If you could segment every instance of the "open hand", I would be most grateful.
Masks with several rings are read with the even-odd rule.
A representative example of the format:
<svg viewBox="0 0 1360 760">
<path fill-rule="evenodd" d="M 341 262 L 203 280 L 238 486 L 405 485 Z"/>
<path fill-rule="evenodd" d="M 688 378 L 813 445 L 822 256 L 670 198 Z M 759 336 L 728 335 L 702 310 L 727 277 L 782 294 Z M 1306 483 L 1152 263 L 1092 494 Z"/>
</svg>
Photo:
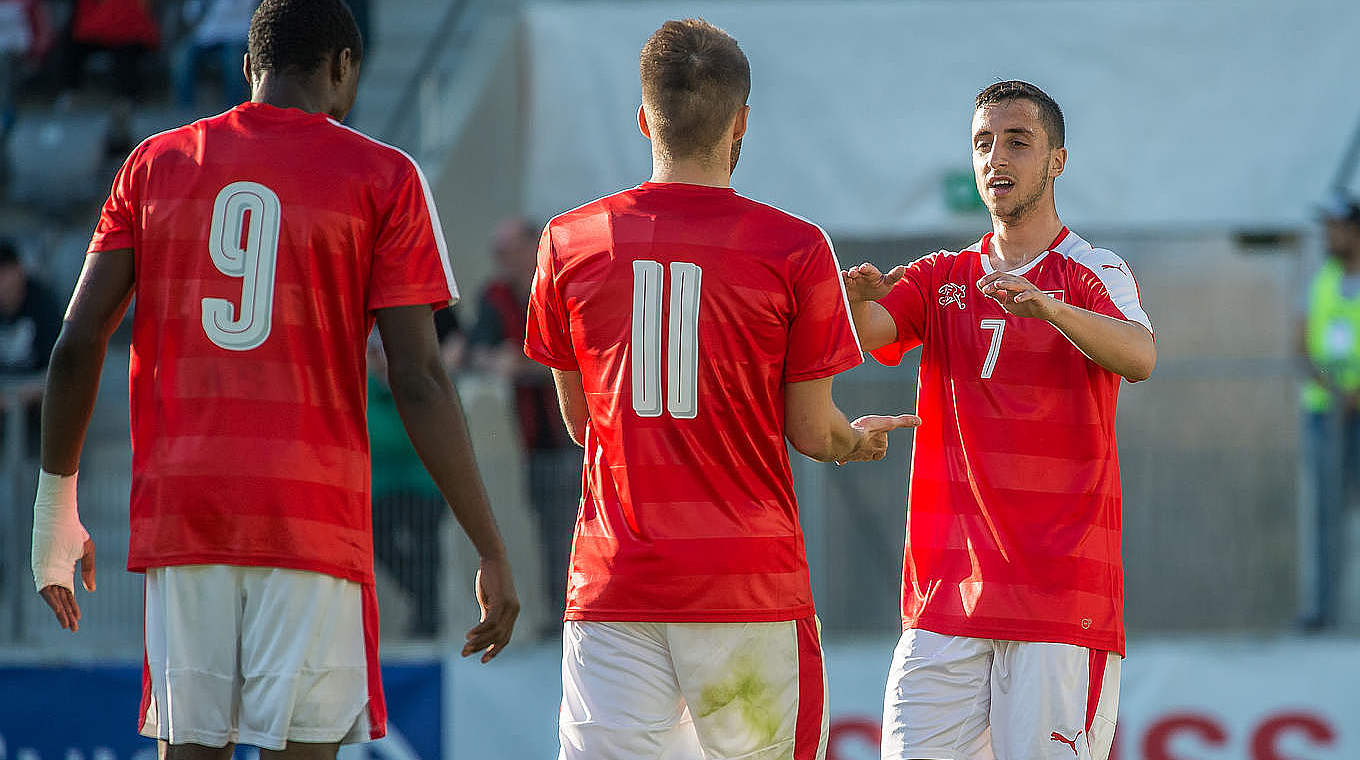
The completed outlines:
<svg viewBox="0 0 1360 760">
<path fill-rule="evenodd" d="M 1022 317 L 1043 319 L 1048 320 L 1052 318 L 1059 302 L 1051 296 L 1045 293 L 1024 277 L 1004 272 L 994 272 L 985 276 L 977 283 L 980 290 L 984 295 L 997 301 L 1007 313 Z"/>
<path fill-rule="evenodd" d="M 860 437 L 854 449 L 843 459 L 837 464 L 853 461 L 876 461 L 885 458 L 888 445 L 887 436 L 890 431 L 902 428 L 915 428 L 922 424 L 921 418 L 912 414 L 904 414 L 895 416 L 871 415 L 862 416 L 851 423 L 851 427 L 860 432 Z"/>
<path fill-rule="evenodd" d="M 872 264 L 863 263 L 842 272 L 848 300 L 853 303 L 877 300 L 887 294 L 892 288 L 906 273 L 906 266 L 897 266 L 885 274 Z"/>
<path fill-rule="evenodd" d="M 481 622 L 466 633 L 466 642 L 460 653 L 466 657 L 484 650 L 481 662 L 486 663 L 498 655 L 508 644 L 520 607 L 514 587 L 508 559 L 489 560 L 484 558 L 481 562 L 476 581 L 476 596 L 482 611 Z"/>
</svg>

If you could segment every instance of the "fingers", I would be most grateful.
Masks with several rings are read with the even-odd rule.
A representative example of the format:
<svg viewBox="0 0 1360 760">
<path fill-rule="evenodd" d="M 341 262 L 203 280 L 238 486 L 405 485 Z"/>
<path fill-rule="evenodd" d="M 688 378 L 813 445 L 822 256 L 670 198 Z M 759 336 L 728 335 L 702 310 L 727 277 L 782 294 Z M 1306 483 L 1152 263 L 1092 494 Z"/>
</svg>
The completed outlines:
<svg viewBox="0 0 1360 760">
<path fill-rule="evenodd" d="M 483 620 L 466 634 L 466 641 L 461 653 L 464 657 L 483 651 L 481 662 L 486 663 L 500 654 L 508 644 L 512 636 L 514 620 L 518 613 L 518 603 L 508 604 L 501 604 L 487 609 Z"/>
<path fill-rule="evenodd" d="M 83 585 L 86 591 L 93 593 L 96 589 L 95 545 L 92 539 L 86 539 L 84 546 L 84 551 L 80 559 L 80 573 Z"/>
<path fill-rule="evenodd" d="M 80 611 L 71 591 L 61 586 L 50 585 L 40 590 L 40 595 L 52 610 L 57 620 L 63 629 L 77 631 L 80 617 Z"/>
<path fill-rule="evenodd" d="M 884 433 L 895 429 L 919 427 L 922 423 L 921 417 L 913 414 L 902 414 L 897 416 L 874 415 L 866 415 L 855 420 L 851 425 L 864 430 L 869 434 Z"/>
</svg>

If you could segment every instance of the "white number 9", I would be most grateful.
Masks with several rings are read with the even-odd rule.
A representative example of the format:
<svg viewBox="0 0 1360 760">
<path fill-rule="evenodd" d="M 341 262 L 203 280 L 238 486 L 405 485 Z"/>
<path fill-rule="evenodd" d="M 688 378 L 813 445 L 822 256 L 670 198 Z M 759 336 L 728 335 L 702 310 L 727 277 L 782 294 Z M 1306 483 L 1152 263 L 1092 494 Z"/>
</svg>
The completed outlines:
<svg viewBox="0 0 1360 760">
<path fill-rule="evenodd" d="M 215 200 L 209 238 L 209 249 L 213 263 L 223 274 L 243 280 L 239 314 L 228 299 L 202 298 L 202 326 L 208 338 L 222 348 L 235 351 L 247 351 L 263 345 L 271 330 L 277 252 L 280 233 L 280 201 L 273 191 L 258 183 L 242 181 L 229 184 L 220 191 Z"/>
</svg>

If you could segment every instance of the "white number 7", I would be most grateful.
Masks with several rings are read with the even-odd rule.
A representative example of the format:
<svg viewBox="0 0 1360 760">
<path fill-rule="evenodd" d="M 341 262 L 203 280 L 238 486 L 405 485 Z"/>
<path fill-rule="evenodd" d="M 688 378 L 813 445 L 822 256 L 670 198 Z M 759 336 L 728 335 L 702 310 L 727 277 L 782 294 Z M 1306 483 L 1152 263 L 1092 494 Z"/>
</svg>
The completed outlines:
<svg viewBox="0 0 1360 760">
<path fill-rule="evenodd" d="M 998 358 L 1005 327 L 1005 321 L 1001 319 L 983 319 L 980 323 L 981 329 L 992 331 L 991 344 L 982 369 L 981 379 L 991 379 Z"/>
</svg>

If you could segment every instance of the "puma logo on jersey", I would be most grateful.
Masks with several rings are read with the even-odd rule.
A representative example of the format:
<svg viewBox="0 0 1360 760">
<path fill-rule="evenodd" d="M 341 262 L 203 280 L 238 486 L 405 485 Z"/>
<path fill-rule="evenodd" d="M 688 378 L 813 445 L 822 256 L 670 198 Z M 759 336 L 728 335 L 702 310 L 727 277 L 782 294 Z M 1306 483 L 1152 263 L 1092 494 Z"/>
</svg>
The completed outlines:
<svg viewBox="0 0 1360 760">
<path fill-rule="evenodd" d="M 955 283 L 946 283 L 940 287 L 938 292 L 942 295 L 939 299 L 939 303 L 942 307 L 946 307 L 952 303 L 956 303 L 961 310 L 967 310 L 964 299 L 967 291 L 963 285 Z"/>
<path fill-rule="evenodd" d="M 1071 748 L 1075 756 L 1080 756 L 1077 746 L 1077 742 L 1083 731 L 1078 731 L 1070 741 L 1056 731 L 1051 733 L 1050 740 L 1067 745 Z"/>
<path fill-rule="evenodd" d="M 1131 275 L 1125 268 L 1123 263 L 1117 265 L 1103 264 L 1100 266 L 1104 269 L 1114 269 L 1120 271 L 1125 274 L 1131 277 Z"/>
</svg>

